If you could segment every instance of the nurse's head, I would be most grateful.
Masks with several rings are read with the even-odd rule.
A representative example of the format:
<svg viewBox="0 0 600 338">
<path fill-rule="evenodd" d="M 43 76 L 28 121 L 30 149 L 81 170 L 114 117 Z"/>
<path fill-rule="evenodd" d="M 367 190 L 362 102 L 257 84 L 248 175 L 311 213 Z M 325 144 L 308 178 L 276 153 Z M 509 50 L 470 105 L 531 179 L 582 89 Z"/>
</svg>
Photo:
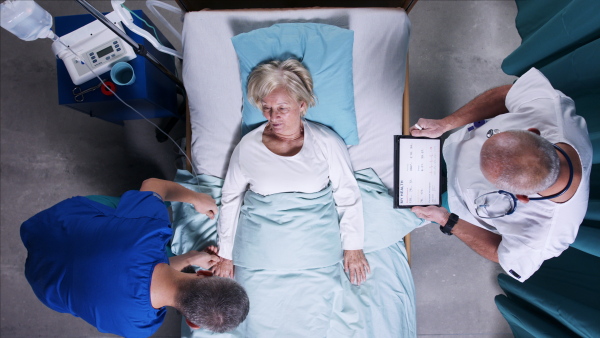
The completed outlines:
<svg viewBox="0 0 600 338">
<path fill-rule="evenodd" d="M 494 135 L 484 142 L 480 154 L 480 169 L 487 180 L 499 189 L 507 191 L 517 195 L 530 195 L 544 191 L 556 183 L 560 170 L 560 163 L 558 155 L 552 143 L 541 137 L 538 129 L 516 130 L 502 132 Z"/>
<path fill-rule="evenodd" d="M 249 311 L 249 299 L 246 292 L 242 286 L 232 279 L 213 276 L 210 271 L 199 270 L 193 278 L 185 278 L 179 281 L 177 293 L 175 297 L 175 307 L 186 319 L 187 324 L 193 329 L 202 328 L 219 333 L 227 332 L 236 328 L 240 323 L 244 321 Z M 181 272 L 187 272 L 185 269 Z"/>
</svg>

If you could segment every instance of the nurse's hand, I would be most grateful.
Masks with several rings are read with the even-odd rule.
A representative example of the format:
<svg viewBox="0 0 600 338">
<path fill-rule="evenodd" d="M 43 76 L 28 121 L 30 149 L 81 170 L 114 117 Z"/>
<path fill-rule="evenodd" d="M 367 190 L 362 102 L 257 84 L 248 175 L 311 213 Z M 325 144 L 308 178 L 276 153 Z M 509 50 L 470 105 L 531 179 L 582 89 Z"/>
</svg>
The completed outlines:
<svg viewBox="0 0 600 338">
<path fill-rule="evenodd" d="M 194 250 L 190 251 L 191 255 L 189 258 L 189 264 L 192 265 L 199 266 L 205 269 L 209 269 L 220 262 L 221 258 L 215 254 L 211 254 L 207 252 L 201 252 Z"/>
<path fill-rule="evenodd" d="M 219 250 L 217 246 L 213 245 L 210 245 L 203 250 L 203 251 L 213 255 L 218 255 Z"/>
<path fill-rule="evenodd" d="M 344 272 L 349 273 L 351 284 L 359 285 L 367 280 L 367 273 L 370 273 L 370 267 L 366 258 L 362 250 L 344 250 Z"/>
<path fill-rule="evenodd" d="M 212 272 L 217 276 L 222 277 L 233 278 L 234 276 L 234 269 L 233 262 L 234 261 L 222 258 L 221 257 L 221 261 L 215 265 L 212 269 Z"/>
<path fill-rule="evenodd" d="M 216 214 L 218 213 L 218 208 L 216 204 L 214 199 L 209 195 L 202 193 L 195 192 L 192 202 L 191 202 L 196 210 L 200 213 L 204 214 L 210 218 L 210 219 L 214 219 Z"/>
<path fill-rule="evenodd" d="M 416 124 L 412 126 L 409 130 L 412 136 L 433 138 L 440 137 L 443 133 L 447 131 L 445 124 L 441 120 L 420 118 Z"/>
<path fill-rule="evenodd" d="M 180 271 L 184 268 L 190 265 L 200 266 L 205 269 L 210 268 L 219 262 L 221 258 L 215 254 L 213 254 L 206 252 L 201 252 L 194 250 L 192 250 L 184 254 L 176 256 L 169 257 L 169 263 L 174 270 Z"/>
<path fill-rule="evenodd" d="M 417 206 L 410 209 L 417 217 L 433 222 L 437 223 L 441 225 L 445 225 L 449 218 L 450 214 L 447 209 L 443 207 L 431 206 L 421 207 Z"/>
</svg>

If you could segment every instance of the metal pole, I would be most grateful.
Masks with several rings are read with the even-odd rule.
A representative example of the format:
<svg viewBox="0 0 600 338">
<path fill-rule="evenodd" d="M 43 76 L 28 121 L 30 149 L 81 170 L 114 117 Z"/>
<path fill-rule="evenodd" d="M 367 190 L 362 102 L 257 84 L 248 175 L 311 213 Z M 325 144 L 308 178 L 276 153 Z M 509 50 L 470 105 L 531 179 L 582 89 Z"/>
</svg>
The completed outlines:
<svg viewBox="0 0 600 338">
<path fill-rule="evenodd" d="M 164 73 L 168 77 L 183 91 L 185 92 L 183 82 L 176 77 L 172 72 L 158 61 L 153 55 L 149 53 L 143 45 L 137 43 L 109 20 L 105 16 L 86 1 L 84 0 L 74 0 L 81 5 L 92 15 L 121 38 L 133 48 L 135 53 L 144 57 L 151 63 Z"/>
</svg>

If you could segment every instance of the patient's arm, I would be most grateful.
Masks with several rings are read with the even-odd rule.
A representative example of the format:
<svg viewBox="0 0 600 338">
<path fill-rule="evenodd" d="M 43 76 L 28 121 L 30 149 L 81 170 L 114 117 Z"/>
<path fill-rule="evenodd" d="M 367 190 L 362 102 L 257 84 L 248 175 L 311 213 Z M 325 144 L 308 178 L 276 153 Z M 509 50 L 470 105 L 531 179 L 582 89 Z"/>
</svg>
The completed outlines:
<svg viewBox="0 0 600 338">
<path fill-rule="evenodd" d="M 329 169 L 329 177 L 331 184 L 335 203 L 339 218 L 339 223 L 342 242 L 342 248 L 345 250 L 362 250 L 364 243 L 364 221 L 362 200 L 359 188 L 353 172 L 348 151 L 346 146 L 340 137 L 332 131 L 326 130 L 327 134 L 323 135 L 323 147 L 325 148 Z"/>
<path fill-rule="evenodd" d="M 359 188 L 353 173 L 348 152 L 346 147 L 340 139 L 338 144 L 333 146 L 334 148 L 329 155 L 330 177 L 336 207 L 339 217 L 339 221 L 342 244 L 344 251 L 344 269 L 349 274 L 351 283 L 358 285 L 366 281 L 367 273 L 370 273 L 370 268 L 368 262 L 363 253 L 364 237 L 364 221 L 362 200 Z"/>
<path fill-rule="evenodd" d="M 345 271 L 349 273 L 351 283 L 359 285 L 365 281 L 370 270 L 369 264 L 363 253 L 364 237 L 364 221 L 362 200 L 359 188 L 353 173 L 348 151 L 346 146 L 339 136 L 335 135 L 326 135 L 324 146 L 326 148 L 329 167 L 329 176 L 332 187 L 334 199 L 339 218 L 339 223 L 342 242 L 342 246 L 344 250 L 344 265 Z"/>
<path fill-rule="evenodd" d="M 158 194 L 166 201 L 175 201 L 193 204 L 196 211 L 204 214 L 213 220 L 217 213 L 218 209 L 213 198 L 208 195 L 190 190 L 175 182 L 163 180 L 155 178 L 145 179 L 139 191 L 152 191 Z"/>
<path fill-rule="evenodd" d="M 240 211 L 243 200 L 244 194 L 247 189 L 249 181 L 243 173 L 240 161 L 239 144 L 235 149 L 231 157 L 228 169 L 222 189 L 221 205 L 221 214 L 217 225 L 219 256 L 230 261 L 232 256 L 234 241 L 237 228 Z"/>
<path fill-rule="evenodd" d="M 464 125 L 485 119 L 489 119 L 508 112 L 505 103 L 506 96 L 512 85 L 503 85 L 489 90 L 478 96 L 464 106 L 459 109 L 452 114 L 440 120 L 420 118 L 417 123 L 423 130 L 419 130 L 415 125 L 410 128 L 410 132 L 412 136 L 421 136 L 433 138 L 441 136 L 445 132 Z"/>
</svg>

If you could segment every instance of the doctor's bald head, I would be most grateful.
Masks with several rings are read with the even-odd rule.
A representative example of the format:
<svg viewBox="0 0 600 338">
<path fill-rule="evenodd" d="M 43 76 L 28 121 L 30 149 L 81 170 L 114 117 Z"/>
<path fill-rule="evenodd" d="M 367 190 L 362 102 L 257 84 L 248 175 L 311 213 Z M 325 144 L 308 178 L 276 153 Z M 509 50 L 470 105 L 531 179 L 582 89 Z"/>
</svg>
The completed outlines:
<svg viewBox="0 0 600 338">
<path fill-rule="evenodd" d="M 560 169 L 559 158 L 552 144 L 534 132 L 523 130 L 515 130 L 499 133 L 494 135 L 484 142 L 480 154 L 480 169 L 487 180 L 499 189 L 507 191 L 514 194 L 529 195 L 543 191 L 556 182 Z"/>
</svg>

